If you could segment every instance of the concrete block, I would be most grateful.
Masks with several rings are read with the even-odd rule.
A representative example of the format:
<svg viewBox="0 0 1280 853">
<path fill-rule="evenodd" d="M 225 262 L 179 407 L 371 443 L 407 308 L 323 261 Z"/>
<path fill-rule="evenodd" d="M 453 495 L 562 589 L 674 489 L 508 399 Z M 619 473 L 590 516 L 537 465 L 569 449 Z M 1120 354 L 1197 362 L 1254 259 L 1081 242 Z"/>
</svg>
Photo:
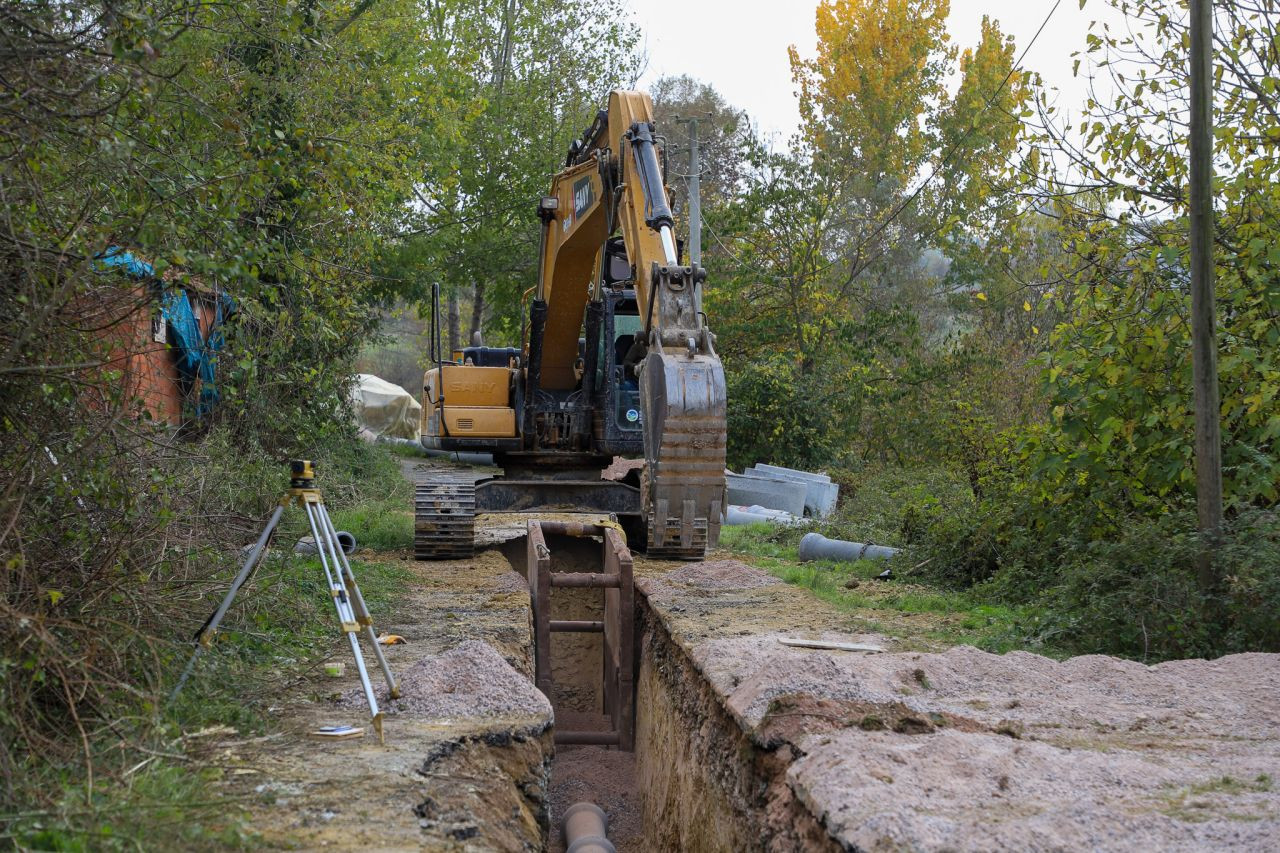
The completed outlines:
<svg viewBox="0 0 1280 853">
<path fill-rule="evenodd" d="M 762 463 L 757 463 L 750 469 L 768 475 L 781 475 L 785 477 L 795 479 L 810 480 L 818 482 L 831 482 L 831 478 L 827 474 L 810 472 Z"/>
<path fill-rule="evenodd" d="M 806 487 L 805 507 L 810 517 L 819 518 L 827 516 L 834 510 L 838 499 L 839 486 L 824 474 L 815 474 L 777 466 L 758 464 L 743 473 L 748 476 L 759 476 L 788 481 L 803 483 Z"/>
<path fill-rule="evenodd" d="M 741 506 L 760 505 L 767 508 L 781 510 L 797 516 L 803 516 L 807 490 L 805 484 L 801 482 L 747 475 L 730 474 L 726 475 L 728 503 Z"/>
</svg>

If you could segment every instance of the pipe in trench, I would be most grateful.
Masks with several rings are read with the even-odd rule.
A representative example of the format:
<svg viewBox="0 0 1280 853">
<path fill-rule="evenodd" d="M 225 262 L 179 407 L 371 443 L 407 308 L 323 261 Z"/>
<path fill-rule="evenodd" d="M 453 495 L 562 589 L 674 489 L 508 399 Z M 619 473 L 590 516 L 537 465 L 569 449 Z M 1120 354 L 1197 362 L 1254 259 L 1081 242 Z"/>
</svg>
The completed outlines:
<svg viewBox="0 0 1280 853">
<path fill-rule="evenodd" d="M 563 818 L 563 827 L 567 853 L 616 853 L 615 847 L 607 838 L 607 817 L 603 810 L 593 803 L 587 802 L 579 802 L 569 807 L 565 812 Z"/>
</svg>

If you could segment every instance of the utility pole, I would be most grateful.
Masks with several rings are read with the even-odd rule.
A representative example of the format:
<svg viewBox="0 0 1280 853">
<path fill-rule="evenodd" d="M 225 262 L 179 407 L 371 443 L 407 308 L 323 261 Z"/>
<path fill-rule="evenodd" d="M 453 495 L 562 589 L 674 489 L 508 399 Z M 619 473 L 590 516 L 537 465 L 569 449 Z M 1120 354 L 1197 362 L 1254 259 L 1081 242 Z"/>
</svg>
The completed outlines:
<svg viewBox="0 0 1280 853">
<path fill-rule="evenodd" d="M 1199 582 L 1204 591 L 1212 590 L 1218 583 L 1211 555 L 1220 540 L 1223 517 L 1220 411 L 1215 324 L 1212 185 L 1212 46 L 1213 0 L 1190 0 L 1190 62 L 1189 183 L 1191 320 L 1195 419 L 1195 459 L 1199 532 L 1204 539 L 1199 564 Z"/>
<path fill-rule="evenodd" d="M 676 122 L 689 125 L 689 173 L 687 178 L 689 201 L 689 259 L 691 264 L 696 266 L 701 264 L 701 219 L 700 196 L 700 173 L 701 169 L 699 143 L 697 132 L 699 118 L 693 117 L 680 120 L 677 116 Z"/>
<path fill-rule="evenodd" d="M 701 226 L 700 177 L 701 169 L 699 143 L 697 132 L 699 118 L 695 117 L 681 119 L 676 115 L 677 123 L 689 124 L 689 173 L 687 178 L 689 202 L 689 263 L 696 267 L 701 265 Z M 695 284 L 694 302 L 696 312 L 702 313 L 702 298 L 701 285 Z M 711 117 L 712 113 L 707 113 L 707 118 Z"/>
</svg>

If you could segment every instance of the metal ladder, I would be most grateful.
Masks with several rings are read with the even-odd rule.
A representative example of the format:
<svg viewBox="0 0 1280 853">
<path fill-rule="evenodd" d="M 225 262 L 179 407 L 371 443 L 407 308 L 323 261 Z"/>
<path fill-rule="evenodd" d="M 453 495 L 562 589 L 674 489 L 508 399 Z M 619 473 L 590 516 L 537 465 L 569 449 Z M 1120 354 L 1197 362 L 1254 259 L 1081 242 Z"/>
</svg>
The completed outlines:
<svg viewBox="0 0 1280 853">
<path fill-rule="evenodd" d="M 529 520 L 527 528 L 527 568 L 533 615 L 536 687 L 551 700 L 553 696 L 551 653 L 551 632 L 599 633 L 603 635 L 604 714 L 611 720 L 612 730 L 594 732 L 554 730 L 554 743 L 611 745 L 625 751 L 634 750 L 634 598 L 632 557 L 617 522 L 588 523 Z M 546 535 L 602 538 L 602 572 L 555 572 L 552 568 L 552 554 L 546 543 Z M 551 620 L 551 589 L 558 588 L 602 588 L 604 596 L 604 620 Z"/>
</svg>

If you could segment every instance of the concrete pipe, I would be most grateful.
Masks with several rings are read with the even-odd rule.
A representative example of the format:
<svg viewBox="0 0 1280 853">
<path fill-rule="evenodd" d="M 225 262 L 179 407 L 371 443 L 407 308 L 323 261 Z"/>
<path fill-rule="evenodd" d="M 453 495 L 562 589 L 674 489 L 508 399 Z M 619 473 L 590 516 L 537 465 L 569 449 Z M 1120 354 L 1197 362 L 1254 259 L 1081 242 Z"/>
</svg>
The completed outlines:
<svg viewBox="0 0 1280 853">
<path fill-rule="evenodd" d="M 568 807 L 563 818 L 563 828 L 565 841 L 567 846 L 566 853 L 616 853 L 615 847 L 607 838 L 607 817 L 602 809 L 590 802 L 580 802 Z"/>
<path fill-rule="evenodd" d="M 340 530 L 335 532 L 338 543 L 344 554 L 349 556 L 355 552 L 358 546 L 357 539 L 352 533 Z M 319 553 L 313 536 L 308 535 L 301 538 L 295 546 L 293 551 L 298 554 L 311 555 Z"/>
<path fill-rule="evenodd" d="M 352 533 L 338 529 L 336 536 L 338 543 L 344 554 L 349 556 L 354 553 L 358 546 L 356 538 Z"/>
<path fill-rule="evenodd" d="M 487 453 L 464 451 L 451 451 L 425 447 L 418 441 L 395 437 L 379 436 L 377 440 L 382 443 L 393 444 L 411 449 L 424 456 L 444 459 L 474 466 L 494 466 L 494 459 L 492 453 Z"/>
<path fill-rule="evenodd" d="M 799 546 L 799 557 L 801 561 L 827 560 L 843 562 L 852 562 L 863 559 L 887 559 L 899 553 L 899 549 L 883 546 L 841 540 L 829 539 L 815 532 L 810 532 L 803 537 Z"/>
<path fill-rule="evenodd" d="M 729 505 L 725 515 L 725 524 L 731 526 L 745 525 L 757 523 L 769 523 L 776 520 L 771 516 L 747 511 L 732 505 Z"/>
</svg>

